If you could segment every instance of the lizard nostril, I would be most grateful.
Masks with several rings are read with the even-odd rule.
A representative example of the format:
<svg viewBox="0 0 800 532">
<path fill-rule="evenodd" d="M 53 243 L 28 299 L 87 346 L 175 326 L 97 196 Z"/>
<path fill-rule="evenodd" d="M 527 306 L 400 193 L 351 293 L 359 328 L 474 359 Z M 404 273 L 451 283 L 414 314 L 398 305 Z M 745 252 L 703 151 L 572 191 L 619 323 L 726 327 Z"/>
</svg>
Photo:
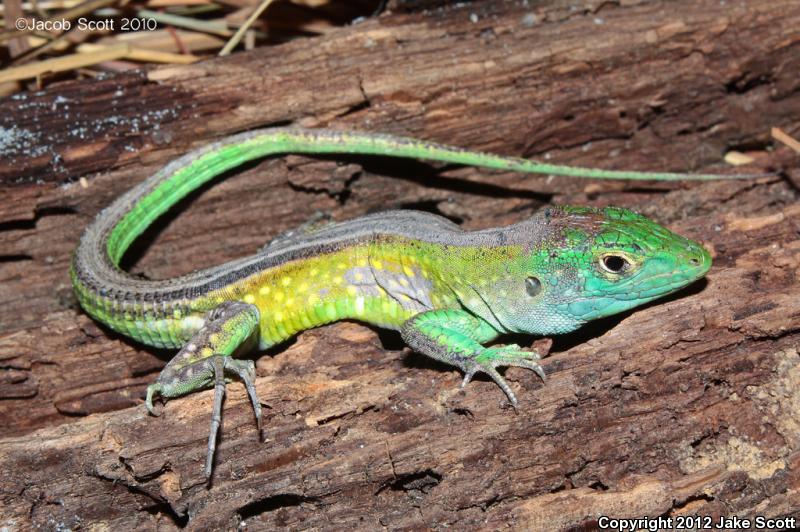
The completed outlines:
<svg viewBox="0 0 800 532">
<path fill-rule="evenodd" d="M 697 258 L 692 258 L 688 261 L 694 266 L 696 266 L 700 264 L 700 260 Z"/>
</svg>

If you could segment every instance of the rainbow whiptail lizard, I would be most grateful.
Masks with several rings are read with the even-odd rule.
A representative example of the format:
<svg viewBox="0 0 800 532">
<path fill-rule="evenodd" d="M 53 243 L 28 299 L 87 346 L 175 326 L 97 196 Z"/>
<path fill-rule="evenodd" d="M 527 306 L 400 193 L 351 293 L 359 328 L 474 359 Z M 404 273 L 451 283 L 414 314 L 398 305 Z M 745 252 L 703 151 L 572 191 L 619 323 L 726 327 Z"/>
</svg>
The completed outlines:
<svg viewBox="0 0 800 532">
<path fill-rule="evenodd" d="M 463 386 L 478 372 L 489 374 L 515 406 L 518 399 L 496 368 L 507 365 L 529 368 L 544 378 L 537 353 L 514 345 L 484 346 L 506 332 L 545 335 L 568 333 L 589 321 L 621 312 L 674 292 L 704 276 L 711 266 L 711 255 L 700 245 L 626 209 L 552 206 L 512 226 L 468 232 L 443 217 L 415 211 L 384 212 L 279 238 L 255 255 L 172 279 L 147 281 L 127 274 L 117 266 L 132 242 L 158 217 L 203 183 L 247 160 L 273 154 L 296 153 L 318 154 L 341 153 L 409 157 L 517 171 L 596 178 L 670 180 L 751 177 L 617 171 L 568 167 L 475 152 L 411 139 L 363 133 L 280 128 L 259 130 L 229 137 L 179 158 L 117 199 L 87 228 L 74 255 L 70 274 L 80 304 L 92 317 L 120 333 L 151 346 L 180 349 L 147 391 L 146 404 L 151 414 L 153 397 L 174 398 L 213 385 L 215 393 L 205 472 L 210 477 L 225 388 L 225 375 L 235 375 L 244 382 L 260 426 L 261 408 L 255 389 L 255 362 L 234 356 L 279 344 L 303 330 L 343 319 L 352 319 L 399 331 L 406 343 L 415 350 L 464 371 Z"/>
</svg>

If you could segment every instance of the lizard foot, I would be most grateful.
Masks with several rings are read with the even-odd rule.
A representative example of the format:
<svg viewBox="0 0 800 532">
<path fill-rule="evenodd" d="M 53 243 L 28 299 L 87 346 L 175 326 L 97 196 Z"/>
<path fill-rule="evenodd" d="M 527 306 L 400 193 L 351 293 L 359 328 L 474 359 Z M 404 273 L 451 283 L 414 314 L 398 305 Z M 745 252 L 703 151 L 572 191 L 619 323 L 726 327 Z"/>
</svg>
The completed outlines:
<svg viewBox="0 0 800 532">
<path fill-rule="evenodd" d="M 536 361 L 542 358 L 537 352 L 523 351 L 516 343 L 501 347 L 495 348 L 485 348 L 478 355 L 464 363 L 465 374 L 461 385 L 462 389 L 469 383 L 476 373 L 481 372 L 486 373 L 503 390 L 512 406 L 516 407 L 518 403 L 517 399 L 506 380 L 500 375 L 496 368 L 503 366 L 509 366 L 526 368 L 532 370 L 544 381 L 545 374 L 543 369 Z"/>
<path fill-rule="evenodd" d="M 252 305 L 240 302 L 228 302 L 220 305 L 206 315 L 204 324 L 163 369 L 156 382 L 148 387 L 145 404 L 149 412 L 153 415 L 153 399 L 156 394 L 167 400 L 213 386 L 215 391 L 205 470 L 206 477 L 210 479 L 217 437 L 221 423 L 221 414 L 226 384 L 225 373 L 235 375 L 244 383 L 257 419 L 257 427 L 261 430 L 261 407 L 255 388 L 255 361 L 234 359 L 232 355 L 251 338 L 257 328 L 259 316 L 257 308 Z"/>
<path fill-rule="evenodd" d="M 156 382 L 147 387 L 146 405 L 149 412 L 154 415 L 152 400 L 156 393 L 166 398 L 176 397 L 200 388 L 213 384 L 214 390 L 214 397 L 205 468 L 205 476 L 210 479 L 218 432 L 221 424 L 222 408 L 226 385 L 225 372 L 236 375 L 244 383 L 257 420 L 257 428 L 261 430 L 261 407 L 254 384 L 255 376 L 255 363 L 251 360 L 240 360 L 221 355 L 213 355 L 183 367 L 175 372 L 164 371 Z"/>
</svg>

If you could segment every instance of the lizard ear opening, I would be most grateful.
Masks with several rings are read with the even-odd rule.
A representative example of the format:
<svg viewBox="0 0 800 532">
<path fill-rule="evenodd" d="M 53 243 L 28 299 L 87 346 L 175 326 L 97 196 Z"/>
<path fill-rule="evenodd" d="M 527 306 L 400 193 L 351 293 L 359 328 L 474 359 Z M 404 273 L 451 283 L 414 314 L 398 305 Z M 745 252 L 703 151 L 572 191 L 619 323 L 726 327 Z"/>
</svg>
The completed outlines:
<svg viewBox="0 0 800 532">
<path fill-rule="evenodd" d="M 541 289 L 541 284 L 540 280 L 536 277 L 527 277 L 525 280 L 525 286 L 527 294 L 531 297 L 534 297 L 540 293 Z"/>
</svg>

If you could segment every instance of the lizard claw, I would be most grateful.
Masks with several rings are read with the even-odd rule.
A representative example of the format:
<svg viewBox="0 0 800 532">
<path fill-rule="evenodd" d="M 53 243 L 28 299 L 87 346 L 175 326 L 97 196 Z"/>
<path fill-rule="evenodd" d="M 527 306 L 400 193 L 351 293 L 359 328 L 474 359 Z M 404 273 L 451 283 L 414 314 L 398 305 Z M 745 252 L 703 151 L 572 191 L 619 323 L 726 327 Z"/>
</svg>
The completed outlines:
<svg viewBox="0 0 800 532">
<path fill-rule="evenodd" d="M 542 357 L 534 351 L 523 351 L 516 343 L 496 348 L 486 348 L 479 354 L 468 361 L 464 369 L 465 373 L 461 386 L 462 390 L 469 383 L 476 373 L 481 372 L 485 373 L 503 390 L 512 406 L 516 407 L 519 403 L 508 382 L 500 375 L 496 368 L 504 366 L 522 367 L 533 371 L 544 381 L 546 376 L 543 369 L 536 361 Z"/>
</svg>

